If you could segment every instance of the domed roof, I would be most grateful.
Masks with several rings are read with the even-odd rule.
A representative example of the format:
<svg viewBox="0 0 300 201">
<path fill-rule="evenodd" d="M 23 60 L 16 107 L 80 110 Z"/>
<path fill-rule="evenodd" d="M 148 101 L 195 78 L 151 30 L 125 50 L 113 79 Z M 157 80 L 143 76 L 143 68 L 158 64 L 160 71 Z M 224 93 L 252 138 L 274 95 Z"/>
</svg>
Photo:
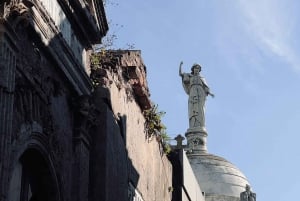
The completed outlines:
<svg viewBox="0 0 300 201">
<path fill-rule="evenodd" d="M 202 191 L 204 192 L 207 198 L 211 197 L 214 201 L 212 197 L 217 198 L 223 198 L 220 200 L 234 200 L 240 197 L 240 193 L 244 191 L 246 184 L 250 184 L 244 174 L 235 166 L 224 158 L 211 154 L 207 153 L 203 153 L 193 154 L 189 153 L 188 156 L 191 165 Z M 205 200 L 211 200 L 207 199 Z"/>
</svg>

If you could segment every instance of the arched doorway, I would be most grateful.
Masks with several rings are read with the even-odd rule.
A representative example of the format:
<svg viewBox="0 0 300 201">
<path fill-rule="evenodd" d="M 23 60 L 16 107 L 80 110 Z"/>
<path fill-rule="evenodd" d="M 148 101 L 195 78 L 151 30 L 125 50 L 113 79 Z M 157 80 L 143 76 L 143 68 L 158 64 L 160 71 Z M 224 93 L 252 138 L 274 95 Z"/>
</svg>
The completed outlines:
<svg viewBox="0 0 300 201">
<path fill-rule="evenodd" d="M 36 149 L 31 148 L 27 150 L 23 154 L 15 167 L 10 183 L 9 197 L 9 201 L 59 201 L 59 191 L 56 180 L 53 173 L 49 165 L 41 153 Z"/>
</svg>

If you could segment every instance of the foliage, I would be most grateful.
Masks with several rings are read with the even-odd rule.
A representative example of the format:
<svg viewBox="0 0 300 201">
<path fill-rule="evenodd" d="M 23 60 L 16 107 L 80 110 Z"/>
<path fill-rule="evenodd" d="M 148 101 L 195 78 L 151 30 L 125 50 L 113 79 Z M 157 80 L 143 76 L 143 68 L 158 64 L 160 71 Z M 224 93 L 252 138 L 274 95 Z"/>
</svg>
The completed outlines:
<svg viewBox="0 0 300 201">
<path fill-rule="evenodd" d="M 163 111 L 158 111 L 158 105 L 153 105 L 149 110 L 145 110 L 144 112 L 145 122 L 145 127 L 146 135 L 147 139 L 151 139 L 153 136 L 162 144 L 164 152 L 167 154 L 170 153 L 171 149 L 170 144 L 169 146 L 168 142 L 170 139 L 166 132 L 166 128 L 164 124 L 161 122 L 161 118 L 165 115 L 165 112 Z"/>
<path fill-rule="evenodd" d="M 90 59 L 92 71 L 100 67 L 99 66 L 113 62 L 117 62 L 115 60 L 114 53 L 111 51 L 104 49 L 100 49 L 102 50 L 98 52 L 91 55 Z"/>
<path fill-rule="evenodd" d="M 91 67 L 93 68 L 94 67 L 100 64 L 100 57 L 96 54 L 92 54 L 90 57 L 90 61 L 92 65 Z"/>
<path fill-rule="evenodd" d="M 117 65 L 118 59 L 117 53 L 113 51 L 103 49 L 100 52 L 92 54 L 90 57 L 91 69 L 91 73 L 90 77 L 94 86 L 103 85 L 101 86 L 105 85 L 106 81 L 107 81 L 106 76 L 106 70 L 109 70 L 113 68 Z"/>
<path fill-rule="evenodd" d="M 135 49 L 135 45 L 132 43 L 126 43 L 126 45 L 122 48 L 118 47 L 117 49 L 116 44 L 118 39 L 117 32 L 121 30 L 124 26 L 117 23 L 113 23 L 111 20 L 108 22 L 109 28 L 109 32 L 102 38 L 101 43 L 102 44 L 97 44 L 93 46 L 93 50 L 94 54 L 92 54 L 90 58 L 92 75 L 93 74 L 97 74 L 96 71 L 98 71 L 105 66 L 114 66 L 117 60 L 114 54 L 115 50 L 130 50 Z M 103 2 L 105 7 L 112 6 L 118 6 L 118 2 L 117 4 L 116 1 L 112 0 L 104 0 Z M 97 76 L 93 76 L 92 78 L 93 83 L 96 87 L 99 83 L 99 79 L 97 82 Z M 101 72 L 97 72 L 100 73 L 101 75 Z"/>
<path fill-rule="evenodd" d="M 144 111 L 144 116 L 146 121 L 145 124 L 148 137 L 149 138 L 154 135 L 156 136 L 165 134 L 166 127 L 161 123 L 161 119 L 165 112 L 161 111 L 157 111 L 158 107 L 156 104 L 149 109 Z"/>
<path fill-rule="evenodd" d="M 171 152 L 171 147 L 169 143 L 170 139 L 171 140 L 170 136 L 168 136 L 166 132 L 162 134 L 161 135 L 161 142 L 163 146 L 164 151 L 167 155 L 168 154 Z"/>
</svg>

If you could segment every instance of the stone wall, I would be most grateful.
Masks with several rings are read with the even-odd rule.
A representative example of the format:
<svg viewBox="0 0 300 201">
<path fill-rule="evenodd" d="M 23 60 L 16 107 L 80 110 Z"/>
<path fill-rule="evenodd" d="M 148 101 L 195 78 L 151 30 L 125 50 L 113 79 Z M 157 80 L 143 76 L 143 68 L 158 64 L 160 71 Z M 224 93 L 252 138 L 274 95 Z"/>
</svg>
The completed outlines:
<svg viewBox="0 0 300 201">
<path fill-rule="evenodd" d="M 106 189 L 104 193 L 107 201 L 112 199 L 116 192 L 123 196 L 125 192 L 117 190 L 127 186 L 126 189 L 131 189 L 130 186 L 135 188 L 134 192 L 129 191 L 129 196 L 134 193 L 145 201 L 152 200 L 171 200 L 172 174 L 172 167 L 163 151 L 161 144 L 155 138 L 147 139 L 144 126 L 145 120 L 143 114 L 143 110 L 150 108 L 151 104 L 149 99 L 149 95 L 146 78 L 146 69 L 141 58 L 140 51 L 117 51 L 107 53 L 106 60 L 100 56 L 95 61 L 100 65 L 94 65 L 94 81 L 99 84 L 98 89 L 95 90 L 95 104 L 99 111 L 100 120 L 107 121 L 95 130 L 94 137 L 98 142 L 102 141 L 102 145 L 107 147 L 103 149 L 96 142 L 94 148 L 94 157 L 99 159 L 94 161 L 100 168 L 102 164 L 100 158 L 105 161 L 100 171 L 106 171 L 107 176 L 102 187 Z M 106 104 L 107 108 L 105 111 L 101 105 Z M 114 186 L 114 190 L 109 189 L 110 186 Z M 100 184 L 100 177 L 98 182 Z"/>
</svg>

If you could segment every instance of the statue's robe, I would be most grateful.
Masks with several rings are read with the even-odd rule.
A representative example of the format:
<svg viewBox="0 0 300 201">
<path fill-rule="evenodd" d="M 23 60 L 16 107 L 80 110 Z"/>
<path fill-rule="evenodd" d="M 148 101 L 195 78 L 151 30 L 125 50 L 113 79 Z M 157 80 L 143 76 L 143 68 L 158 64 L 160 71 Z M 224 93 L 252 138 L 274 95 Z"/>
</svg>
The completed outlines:
<svg viewBox="0 0 300 201">
<path fill-rule="evenodd" d="M 188 108 L 189 112 L 189 127 L 192 128 L 198 128 L 201 130 L 205 130 L 205 120 L 204 109 L 206 97 L 208 95 L 209 91 L 209 87 L 208 87 L 204 78 L 198 75 L 194 75 L 189 73 L 183 73 L 182 80 L 183 87 L 185 91 L 189 96 Z"/>
</svg>

